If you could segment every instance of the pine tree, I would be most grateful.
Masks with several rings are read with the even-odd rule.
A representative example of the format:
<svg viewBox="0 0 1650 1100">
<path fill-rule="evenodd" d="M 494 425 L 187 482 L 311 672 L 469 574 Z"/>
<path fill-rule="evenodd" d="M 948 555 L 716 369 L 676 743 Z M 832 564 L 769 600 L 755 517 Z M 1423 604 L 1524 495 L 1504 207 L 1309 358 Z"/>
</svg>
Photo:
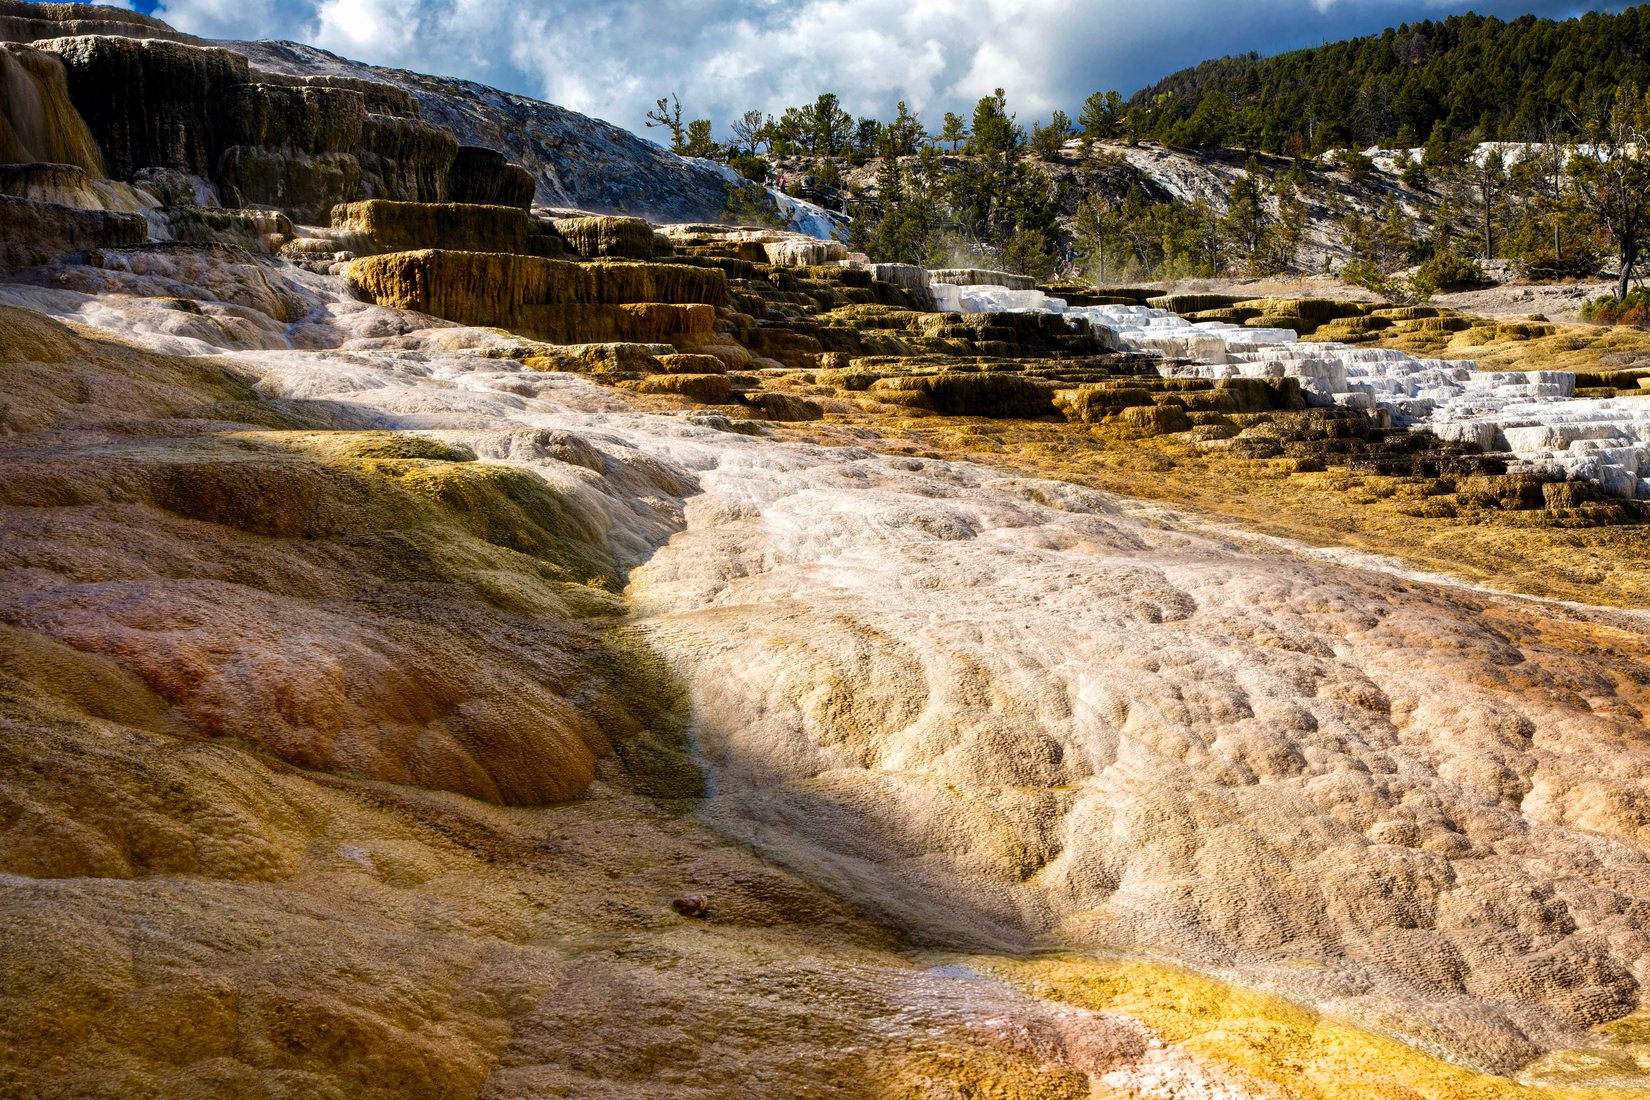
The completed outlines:
<svg viewBox="0 0 1650 1100">
<path fill-rule="evenodd" d="M 980 98 L 974 110 L 972 132 L 968 147 L 969 152 L 984 156 L 1007 156 L 1019 148 L 1024 136 L 1023 130 L 1015 124 L 1014 116 L 1007 111 L 1005 91 L 998 87 L 993 95 Z"/>
<path fill-rule="evenodd" d="M 1047 162 L 1054 162 L 1060 159 L 1064 145 L 1071 132 L 1070 118 L 1063 111 L 1055 110 L 1048 124 L 1034 123 L 1030 143 L 1033 153 L 1040 159 Z"/>
<path fill-rule="evenodd" d="M 1277 211 L 1277 222 L 1269 239 L 1269 258 L 1265 268 L 1269 272 L 1293 269 L 1299 261 L 1300 250 L 1305 240 L 1310 212 L 1302 194 L 1303 175 L 1297 162 L 1290 172 L 1278 178 L 1273 185 Z"/>
<path fill-rule="evenodd" d="M 1265 265 L 1263 251 L 1266 244 L 1271 219 L 1266 200 L 1263 171 L 1257 159 L 1250 157 L 1246 164 L 1245 174 L 1233 183 L 1228 195 L 1228 210 L 1221 222 L 1221 229 L 1226 239 L 1235 247 L 1251 271 Z"/>
<path fill-rule="evenodd" d="M 680 155 L 686 151 L 686 132 L 682 122 L 682 109 L 677 95 L 673 92 L 670 96 L 657 98 L 655 108 L 645 114 L 646 124 L 649 129 L 659 126 L 665 127 L 671 133 L 671 150 Z"/>
<path fill-rule="evenodd" d="M 1650 230 L 1650 97 L 1635 87 L 1618 89 L 1606 112 L 1601 109 L 1590 122 L 1570 161 L 1574 192 L 1581 207 L 1597 219 L 1615 244 L 1618 256 L 1617 300 L 1623 300 Z"/>
<path fill-rule="evenodd" d="M 925 130 L 920 118 L 910 111 L 905 101 L 901 100 L 897 105 L 896 118 L 883 129 L 883 142 L 879 155 L 888 155 L 891 149 L 893 155 L 902 157 L 916 154 L 924 142 Z"/>
<path fill-rule="evenodd" d="M 687 125 L 685 134 L 679 142 L 679 147 L 674 151 L 684 156 L 715 159 L 720 156 L 724 150 L 714 140 L 712 133 L 712 122 L 707 119 L 691 120 Z"/>
<path fill-rule="evenodd" d="M 819 95 L 814 104 L 799 110 L 803 142 L 808 151 L 817 156 L 837 156 L 846 150 L 853 134 L 854 120 L 840 105 L 838 97 L 833 93 L 826 92 Z"/>
<path fill-rule="evenodd" d="M 860 118 L 856 126 L 851 141 L 851 152 L 857 157 L 856 163 L 862 163 L 864 158 L 871 156 L 879 146 L 883 129 L 882 124 L 873 118 Z"/>
<path fill-rule="evenodd" d="M 1485 262 L 1495 259 L 1495 229 L 1498 203 L 1506 187 L 1507 179 L 1503 157 L 1498 150 L 1492 149 L 1474 164 L 1468 178 L 1474 192 L 1479 215 L 1482 245 L 1482 258 Z"/>
<path fill-rule="evenodd" d="M 1124 106 L 1121 95 L 1116 90 L 1093 93 L 1085 99 L 1077 123 L 1084 137 L 1091 141 L 1100 141 L 1116 136 L 1120 124 Z"/>
</svg>

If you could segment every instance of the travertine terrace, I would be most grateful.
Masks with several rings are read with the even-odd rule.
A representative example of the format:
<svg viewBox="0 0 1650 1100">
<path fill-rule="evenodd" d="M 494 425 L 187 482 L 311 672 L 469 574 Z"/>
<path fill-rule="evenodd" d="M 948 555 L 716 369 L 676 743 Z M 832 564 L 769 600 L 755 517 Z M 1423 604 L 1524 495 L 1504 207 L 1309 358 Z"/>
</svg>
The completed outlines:
<svg viewBox="0 0 1650 1100">
<path fill-rule="evenodd" d="M 1431 365 L 1420 383 L 1366 348 L 1294 341 L 1267 326 L 1193 328 L 1176 313 L 1010 286 L 968 289 L 775 229 L 649 222 L 534 205 L 539 177 L 460 143 L 397 88 L 257 72 L 236 54 L 91 21 L 102 9 L 11 6 L 6 58 L 102 144 L 66 172 L 0 171 L 57 220 L 7 223 L 0 324 L 0 1094 L 24 1096 L 517 1097 L 1599 1098 L 1635 1095 L 1650 1071 L 1649 670 L 1641 589 L 1618 579 L 1561 602 L 1512 566 L 1551 560 L 1576 573 L 1604 547 L 1633 568 L 1639 489 L 1557 460 L 1585 449 L 1516 445 L 1513 400 L 1562 382 Z M 221 79 L 223 98 L 155 104 L 186 123 L 110 148 L 104 99 L 74 97 L 99 60 Z M 1415 404 L 1483 392 L 1500 434 L 1452 431 Z M 1409 534 L 1373 547 L 1354 535 L 1398 521 Z"/>
</svg>

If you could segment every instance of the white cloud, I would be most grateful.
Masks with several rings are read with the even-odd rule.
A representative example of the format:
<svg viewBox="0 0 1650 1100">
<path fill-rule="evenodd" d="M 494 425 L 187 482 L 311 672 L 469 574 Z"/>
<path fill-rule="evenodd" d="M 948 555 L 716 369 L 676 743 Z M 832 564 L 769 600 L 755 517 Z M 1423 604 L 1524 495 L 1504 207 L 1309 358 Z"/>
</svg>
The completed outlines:
<svg viewBox="0 0 1650 1100">
<path fill-rule="evenodd" d="M 1254 50 L 1271 53 L 1470 7 L 1484 14 L 1569 14 L 1571 1 L 1462 3 L 1457 0 L 1184 0 L 1157 4 L 1118 0 L 588 0 L 166 0 L 157 14 L 187 31 L 209 37 L 282 37 L 303 40 L 360 60 L 477 80 L 542 98 L 643 131 L 643 114 L 658 96 L 677 92 L 688 117 L 711 117 L 721 133 L 727 122 L 752 106 L 772 112 L 834 90 L 853 113 L 887 118 L 902 97 L 932 124 L 948 109 L 967 115 L 976 99 L 1002 86 L 1022 121 L 1045 117 L 1056 106 L 1074 114 L 1088 92 L 1115 88 L 1127 94 L 1159 77 L 1208 57 Z"/>
<path fill-rule="evenodd" d="M 153 13 L 177 28 L 202 37 L 238 39 L 268 37 L 290 38 L 302 40 L 310 36 L 313 30 L 313 14 L 308 4 L 295 4 L 287 0 L 167 0 Z"/>
<path fill-rule="evenodd" d="M 323 0 L 315 10 L 316 27 L 312 44 L 350 57 L 392 56 L 420 57 L 427 54 L 423 40 L 427 32 L 424 26 L 425 6 L 418 0 Z"/>
</svg>

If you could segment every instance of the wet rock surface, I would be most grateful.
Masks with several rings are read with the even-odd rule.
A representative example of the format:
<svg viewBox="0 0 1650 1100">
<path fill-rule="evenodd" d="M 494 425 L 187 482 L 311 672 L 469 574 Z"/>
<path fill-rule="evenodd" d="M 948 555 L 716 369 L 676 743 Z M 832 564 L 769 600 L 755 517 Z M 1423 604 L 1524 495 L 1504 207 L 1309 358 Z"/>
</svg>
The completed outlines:
<svg viewBox="0 0 1650 1100">
<path fill-rule="evenodd" d="M 67 73 L 61 61 L 53 54 L 24 45 L 0 44 L 0 163 L 43 163 L 70 166 L 97 178 L 103 175 L 104 159 L 92 134 L 76 110 L 69 96 Z"/>
</svg>

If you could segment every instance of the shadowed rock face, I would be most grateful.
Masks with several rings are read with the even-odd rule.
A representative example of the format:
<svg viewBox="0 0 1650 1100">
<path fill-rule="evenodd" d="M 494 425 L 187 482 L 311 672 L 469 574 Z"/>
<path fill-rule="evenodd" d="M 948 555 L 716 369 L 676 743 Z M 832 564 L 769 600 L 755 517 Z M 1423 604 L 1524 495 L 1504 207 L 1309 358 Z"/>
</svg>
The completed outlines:
<svg viewBox="0 0 1650 1100">
<path fill-rule="evenodd" d="M 0 195 L 0 274 L 46 262 L 60 255 L 94 248 L 127 246 L 142 243 L 147 237 L 147 224 L 140 215 L 80 209 Z"/>
<path fill-rule="evenodd" d="M 406 90 L 417 99 L 424 118 L 451 130 L 465 144 L 498 150 L 530 173 L 535 183 L 534 201 L 541 205 L 647 217 L 656 222 L 719 221 L 725 214 L 729 191 L 721 176 L 674 155 L 615 126 L 557 106 L 498 91 L 470 82 L 369 66 L 305 45 L 287 42 L 225 42 L 224 46 L 240 51 L 260 69 L 294 75 L 339 74 L 383 82 Z"/>
<path fill-rule="evenodd" d="M 534 178 L 524 168 L 508 163 L 504 155 L 496 150 L 465 145 L 459 147 L 449 178 L 448 194 L 450 201 L 458 203 L 509 206 L 525 210 L 531 207 L 535 190 Z"/>
<path fill-rule="evenodd" d="M 373 196 L 388 200 L 435 202 L 451 196 L 451 174 L 458 152 L 457 140 L 448 132 L 412 117 L 369 113 L 363 121 L 361 146 L 354 150 L 364 175 L 374 181 Z"/>
<path fill-rule="evenodd" d="M 212 180 L 231 201 L 279 207 L 307 220 L 323 220 L 333 204 L 374 197 L 397 201 L 491 203 L 527 209 L 534 193 L 531 176 L 493 150 L 461 146 L 448 130 L 420 119 L 416 100 L 403 89 L 337 74 L 293 75 L 254 72 L 242 55 L 213 47 L 173 41 L 100 35 L 38 39 L 39 48 L 8 45 L 0 53 L 0 162 L 58 161 L 125 180 L 156 170 Z"/>
<path fill-rule="evenodd" d="M 278 206 L 305 217 L 323 217 L 332 204 L 371 196 L 436 202 L 445 195 L 458 144 L 447 133 L 418 119 L 368 113 L 367 95 L 347 82 L 338 84 L 270 83 L 253 73 L 244 58 L 230 51 L 181 43 L 102 36 L 45 40 L 40 45 L 61 57 L 69 72 L 69 93 L 103 150 L 111 173 L 125 179 L 144 169 L 165 168 L 211 179 L 246 203 Z M 396 106 L 392 91 L 374 105 Z"/>
<path fill-rule="evenodd" d="M 69 95 L 103 150 L 110 175 L 128 179 L 141 168 L 165 166 L 204 176 L 213 175 L 219 150 L 229 142 L 218 112 L 234 89 L 249 82 L 249 67 L 244 58 L 227 51 L 166 41 L 92 36 L 43 40 L 36 45 L 59 56 L 68 70 Z"/>
<path fill-rule="evenodd" d="M 25 46 L 0 43 L 0 164 L 40 162 L 75 166 L 95 177 L 103 175 L 103 159 L 92 134 L 70 100 L 65 69 L 60 59 L 51 54 Z"/>
</svg>

